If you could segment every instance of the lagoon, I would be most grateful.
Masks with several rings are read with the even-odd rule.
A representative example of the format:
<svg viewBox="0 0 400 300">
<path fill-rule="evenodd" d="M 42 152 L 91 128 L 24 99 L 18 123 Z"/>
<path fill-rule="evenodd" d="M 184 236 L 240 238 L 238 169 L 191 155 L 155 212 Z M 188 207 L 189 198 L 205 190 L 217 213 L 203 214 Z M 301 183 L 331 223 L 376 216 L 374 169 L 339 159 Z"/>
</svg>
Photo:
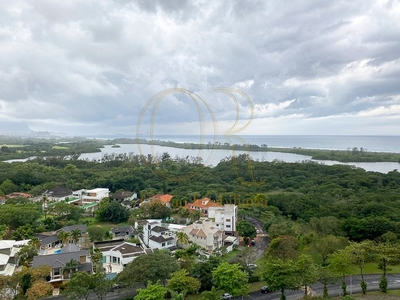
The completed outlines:
<svg viewBox="0 0 400 300">
<path fill-rule="evenodd" d="M 219 149 L 217 150 L 196 150 L 176 148 L 155 145 L 133 144 L 119 144 L 121 148 L 115 148 L 110 145 L 101 148 L 101 152 L 91 153 L 85 153 L 80 156 L 80 159 L 101 161 L 104 155 L 113 153 L 117 154 L 130 153 L 147 155 L 160 156 L 166 152 L 173 158 L 177 157 L 201 157 L 205 165 L 215 166 L 223 159 L 230 156 L 242 154 L 248 154 L 255 160 L 271 162 L 275 160 L 292 163 L 293 162 L 312 161 L 328 165 L 340 164 L 345 165 L 350 165 L 370 171 L 383 173 L 387 173 L 394 170 L 400 169 L 400 163 L 392 162 L 355 162 L 345 163 L 334 161 L 313 160 L 310 156 L 289 153 L 271 152 L 236 151 Z"/>
</svg>

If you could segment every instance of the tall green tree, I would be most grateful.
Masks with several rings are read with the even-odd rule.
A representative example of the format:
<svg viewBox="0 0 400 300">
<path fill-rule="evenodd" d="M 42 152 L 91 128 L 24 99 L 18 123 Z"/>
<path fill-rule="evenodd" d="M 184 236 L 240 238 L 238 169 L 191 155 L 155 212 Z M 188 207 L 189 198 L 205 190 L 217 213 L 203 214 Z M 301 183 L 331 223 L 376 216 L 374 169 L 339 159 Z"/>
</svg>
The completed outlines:
<svg viewBox="0 0 400 300">
<path fill-rule="evenodd" d="M 167 294 L 167 289 L 164 287 L 158 282 L 157 282 L 153 284 L 150 282 L 148 282 L 146 288 L 142 289 L 137 289 L 138 293 L 134 298 L 134 300 L 157 300 L 164 299 L 166 292 Z"/>
<path fill-rule="evenodd" d="M 186 269 L 182 269 L 172 273 L 171 277 L 168 281 L 168 288 L 179 293 L 185 291 L 192 294 L 197 292 L 200 288 L 201 284 L 199 280 L 192 277 L 191 277 Z"/>
<path fill-rule="evenodd" d="M 240 265 L 236 264 L 230 264 L 226 262 L 222 262 L 212 273 L 213 280 L 216 287 L 219 289 L 229 293 L 234 297 L 247 295 L 249 291 L 249 286 L 248 281 L 249 277 L 248 273 L 241 269 Z"/>
<path fill-rule="evenodd" d="M 38 251 L 36 247 L 34 246 L 35 245 L 29 244 L 21 247 L 17 254 L 19 265 L 28 266 L 29 266 L 33 259 L 33 257 L 38 255 Z"/>
<path fill-rule="evenodd" d="M 139 282 L 146 285 L 149 281 L 154 282 L 160 281 L 164 285 L 169 277 L 170 278 L 171 274 L 179 269 L 179 266 L 177 262 L 169 253 L 162 251 L 154 251 L 156 252 L 145 255 L 140 256 L 127 265 L 122 272 L 118 274 L 117 281 L 129 285 L 133 284 L 135 282 Z"/>
<path fill-rule="evenodd" d="M 93 288 L 93 284 L 92 275 L 86 272 L 78 272 L 73 275 L 71 279 L 68 283 L 66 289 L 61 293 L 64 295 L 69 299 L 78 299 L 83 298 L 87 300 Z"/>
<path fill-rule="evenodd" d="M 267 253 L 267 257 L 271 257 L 284 260 L 296 260 L 299 254 L 297 242 L 294 237 L 290 236 L 282 236 L 276 238 L 272 240 L 269 246 Z"/>
<path fill-rule="evenodd" d="M 242 220 L 237 223 L 236 227 L 238 234 L 244 238 L 246 244 L 247 242 L 248 244 L 249 239 L 253 239 L 257 234 L 256 230 L 253 224 L 245 220 Z"/>
<path fill-rule="evenodd" d="M 264 278 L 268 285 L 271 290 L 277 290 L 281 292 L 280 300 L 286 300 L 285 290 L 290 289 L 295 289 L 299 288 L 300 284 L 299 280 L 297 276 L 297 270 L 295 262 L 293 260 L 271 259 L 267 261 L 265 270 L 264 274 Z"/>
<path fill-rule="evenodd" d="M 399 252 L 399 247 L 388 242 L 383 242 L 374 244 L 373 249 L 373 258 L 382 268 L 382 275 L 379 286 L 381 291 L 386 293 L 388 284 L 386 276 L 387 272 L 387 266 L 390 264 L 396 263 L 400 261 Z"/>
<path fill-rule="evenodd" d="M 310 255 L 303 254 L 298 257 L 298 258 L 296 262 L 296 273 L 298 277 L 299 282 L 301 286 L 304 286 L 305 291 L 305 295 L 309 294 L 308 293 L 308 286 L 313 284 L 317 282 L 319 273 L 318 272 L 318 268 L 317 266 Z"/>
<path fill-rule="evenodd" d="M 344 249 L 348 242 L 347 238 L 334 236 L 335 235 L 326 235 L 328 236 L 316 237 L 310 246 L 312 252 L 316 254 L 318 254 L 321 259 L 322 265 L 325 266 L 328 264 L 328 258 L 331 254 L 340 249 Z"/>
<path fill-rule="evenodd" d="M 118 223 L 125 222 L 128 220 L 129 216 L 129 212 L 122 204 L 115 200 L 111 200 L 111 201 L 107 198 L 103 199 L 98 210 L 96 212 L 96 218 L 98 221 L 105 222 L 109 222 Z"/>
<path fill-rule="evenodd" d="M 141 217 L 145 219 L 147 218 L 152 219 L 166 219 L 166 218 L 171 216 L 171 209 L 164 205 L 162 202 L 158 201 L 154 201 L 147 203 L 143 203 L 140 208 L 142 213 Z"/>
<path fill-rule="evenodd" d="M 362 241 L 364 242 L 356 243 L 354 242 L 345 248 L 345 251 L 349 253 L 350 257 L 350 261 L 357 266 L 360 270 L 361 280 L 360 284 L 362 289 L 362 293 L 366 295 L 367 288 L 367 284 L 365 280 L 364 279 L 364 275 L 363 270 L 365 266 L 365 263 L 371 260 L 372 258 L 373 245 L 371 241 Z"/>
<path fill-rule="evenodd" d="M 326 266 L 319 266 L 318 269 L 318 281 L 323 284 L 323 296 L 324 298 L 328 298 L 329 297 L 328 290 L 328 286 L 329 284 L 333 284 L 337 282 L 337 278 L 330 269 Z"/>
<path fill-rule="evenodd" d="M 93 287 L 93 291 L 97 296 L 98 299 L 101 300 L 105 299 L 106 295 L 112 290 L 112 285 L 113 285 L 112 281 L 106 278 L 104 273 L 99 272 L 92 275 Z"/>
<path fill-rule="evenodd" d="M 350 255 L 348 251 L 345 251 L 345 249 L 341 249 L 332 254 L 330 258 L 330 263 L 328 266 L 331 271 L 336 275 L 341 276 L 341 286 L 343 294 L 344 297 L 348 294 L 347 292 L 346 275 L 349 275 L 351 272 L 351 264 L 352 264 Z"/>
<path fill-rule="evenodd" d="M 213 286 L 214 283 L 212 277 L 212 271 L 217 268 L 222 261 L 221 258 L 214 256 L 210 256 L 210 258 L 203 262 L 200 262 L 193 265 L 190 272 L 193 277 L 197 278 L 201 282 L 201 286 L 200 291 L 206 291 L 210 290 Z"/>
</svg>

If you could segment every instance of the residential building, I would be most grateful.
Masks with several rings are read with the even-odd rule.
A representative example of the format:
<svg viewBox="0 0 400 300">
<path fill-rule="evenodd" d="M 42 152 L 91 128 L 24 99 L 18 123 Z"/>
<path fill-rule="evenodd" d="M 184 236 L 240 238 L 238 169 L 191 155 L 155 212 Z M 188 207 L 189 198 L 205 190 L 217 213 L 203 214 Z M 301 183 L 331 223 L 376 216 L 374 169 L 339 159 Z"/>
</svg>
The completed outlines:
<svg viewBox="0 0 400 300">
<path fill-rule="evenodd" d="M 193 203 L 187 203 L 184 207 L 190 210 L 197 210 L 201 212 L 201 214 L 206 215 L 208 214 L 208 209 L 211 207 L 222 207 L 222 205 L 214 202 L 210 199 L 206 197 L 204 198 L 195 200 Z"/>
<path fill-rule="evenodd" d="M 223 246 L 223 241 L 224 237 L 223 230 L 218 229 L 213 222 L 209 218 L 204 220 L 199 220 L 188 226 L 183 227 L 181 230 L 187 234 L 190 241 L 197 244 L 208 251 L 213 251 Z"/>
<path fill-rule="evenodd" d="M 33 195 L 31 194 L 19 192 L 14 192 L 9 194 L 8 193 L 7 198 L 13 199 L 11 198 L 33 198 Z"/>
<path fill-rule="evenodd" d="M 172 251 L 176 249 L 176 233 L 185 226 L 181 225 L 164 223 L 159 219 L 154 219 L 152 220 L 145 220 L 139 221 L 135 224 L 135 228 L 141 227 L 143 232 L 143 241 L 146 245 L 152 249 L 168 249 Z"/>
<path fill-rule="evenodd" d="M 67 199 L 72 196 L 73 192 L 71 192 L 73 191 L 63 187 L 55 187 L 51 189 L 50 189 L 45 192 L 44 192 L 43 196 L 46 196 L 48 201 L 57 201 L 55 202 L 63 201 Z"/>
<path fill-rule="evenodd" d="M 28 244 L 30 240 L 14 241 L 16 240 L 0 240 L 0 275 L 12 275 L 18 267 L 18 257 L 17 255 L 23 246 Z"/>
<path fill-rule="evenodd" d="M 223 230 L 225 234 L 233 235 L 236 230 L 237 216 L 237 206 L 233 204 L 226 204 L 222 206 L 223 207 L 219 206 L 209 207 L 208 212 L 208 218 L 213 219 L 216 227 L 221 230 Z"/>
<path fill-rule="evenodd" d="M 121 203 L 124 201 L 132 201 L 137 199 L 137 193 L 128 191 L 124 191 L 120 192 L 117 192 L 112 195 L 113 199 Z"/>
<path fill-rule="evenodd" d="M 110 232 L 112 235 L 114 240 L 115 239 L 120 239 L 122 238 L 126 240 L 127 239 L 134 238 L 136 233 L 135 228 L 134 230 L 133 226 L 124 226 L 120 227 L 117 227 L 112 229 Z"/>
<path fill-rule="evenodd" d="M 109 196 L 109 189 L 107 188 L 97 188 L 90 190 L 86 190 L 83 192 L 82 193 L 82 202 L 85 203 L 95 202 L 99 202 L 104 198 L 110 197 Z"/>
<path fill-rule="evenodd" d="M 125 266 L 139 256 L 144 255 L 151 252 L 150 248 L 146 250 L 142 247 L 133 243 L 127 242 L 123 239 L 119 239 L 117 240 L 112 240 L 100 242 L 95 242 L 93 247 L 99 249 L 103 256 L 102 261 L 104 270 L 108 273 L 118 273 L 122 271 Z"/>
<path fill-rule="evenodd" d="M 170 204 L 172 197 L 173 199 L 173 195 L 167 194 L 158 194 L 145 200 L 145 202 L 149 202 L 158 201 L 162 203 L 166 206 L 170 208 L 171 208 L 171 202 Z"/>
<path fill-rule="evenodd" d="M 79 251 L 69 252 L 46 255 L 40 255 L 33 258 L 32 266 L 37 267 L 45 265 L 52 267 L 48 281 L 57 289 L 61 283 L 66 280 L 69 280 L 69 275 L 65 271 L 68 265 L 71 261 L 75 261 L 79 263 L 77 270 L 84 272 L 92 273 L 92 263 L 90 259 L 90 250 L 81 250 Z"/>
<path fill-rule="evenodd" d="M 56 247 L 60 247 L 62 243 L 57 235 L 62 231 L 66 231 L 64 232 L 71 233 L 74 229 L 79 229 L 81 233 L 81 236 L 76 244 L 80 247 L 86 244 L 88 238 L 87 229 L 87 225 L 73 225 L 71 226 L 67 226 L 60 229 L 56 231 L 39 233 L 35 235 L 39 240 L 41 245 L 40 248 L 40 254 L 48 254 L 45 252 L 52 248 Z M 67 244 L 74 242 L 71 237 Z"/>
</svg>

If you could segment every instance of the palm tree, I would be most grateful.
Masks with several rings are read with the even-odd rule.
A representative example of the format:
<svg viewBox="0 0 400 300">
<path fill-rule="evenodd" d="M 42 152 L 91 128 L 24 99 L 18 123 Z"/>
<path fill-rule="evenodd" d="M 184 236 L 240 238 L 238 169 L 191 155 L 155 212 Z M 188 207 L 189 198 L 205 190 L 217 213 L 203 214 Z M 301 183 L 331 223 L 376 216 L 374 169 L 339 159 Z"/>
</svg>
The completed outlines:
<svg viewBox="0 0 400 300">
<path fill-rule="evenodd" d="M 176 234 L 176 236 L 177 242 L 185 245 L 188 244 L 189 240 L 189 238 L 187 234 L 185 232 L 181 231 Z"/>
<path fill-rule="evenodd" d="M 80 229 L 78 228 L 75 229 L 70 232 L 70 235 L 74 243 L 77 244 L 79 240 L 79 239 L 82 235 L 82 233 Z"/>
<path fill-rule="evenodd" d="M 47 196 L 43 195 L 41 200 L 42 204 L 42 209 L 44 214 L 45 220 L 47 216 L 47 204 L 48 200 Z"/>
<path fill-rule="evenodd" d="M 70 279 L 72 274 L 76 273 L 79 269 L 79 265 L 81 264 L 77 261 L 73 259 L 70 260 L 70 261 L 66 263 L 65 267 L 63 269 L 63 276 L 68 275 L 69 280 Z"/>
<path fill-rule="evenodd" d="M 29 244 L 35 247 L 35 249 L 38 249 L 36 250 L 40 249 L 41 245 L 41 244 L 40 240 L 36 237 L 33 237 L 29 242 Z"/>
<path fill-rule="evenodd" d="M 102 270 L 102 260 L 103 256 L 101 252 L 98 248 L 91 248 L 90 250 L 91 260 L 93 264 L 94 270 L 96 273 Z"/>
<path fill-rule="evenodd" d="M 59 241 L 60 240 L 61 240 L 63 245 L 66 245 L 67 242 L 70 237 L 70 233 L 69 233 L 65 231 L 61 230 L 58 234 Z"/>
<path fill-rule="evenodd" d="M 211 290 L 212 291 L 205 291 L 201 293 L 201 300 L 220 300 L 222 297 L 224 293 L 223 291 L 219 290 L 218 290 L 213 286 Z"/>
</svg>

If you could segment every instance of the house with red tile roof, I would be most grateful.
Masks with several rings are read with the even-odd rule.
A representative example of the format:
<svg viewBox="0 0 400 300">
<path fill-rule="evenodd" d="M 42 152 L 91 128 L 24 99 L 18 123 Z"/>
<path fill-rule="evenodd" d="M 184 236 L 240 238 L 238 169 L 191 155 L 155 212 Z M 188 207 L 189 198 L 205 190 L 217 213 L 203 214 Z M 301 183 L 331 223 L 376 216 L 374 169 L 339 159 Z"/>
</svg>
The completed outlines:
<svg viewBox="0 0 400 300">
<path fill-rule="evenodd" d="M 149 202 L 155 201 L 159 201 L 168 207 L 171 208 L 171 202 L 170 204 L 172 197 L 173 199 L 173 195 L 167 194 L 158 194 L 148 199 Z"/>
<path fill-rule="evenodd" d="M 7 197 L 11 199 L 14 198 L 33 198 L 33 195 L 31 194 L 19 192 L 14 192 L 7 195 Z"/>
<path fill-rule="evenodd" d="M 198 210 L 203 214 L 207 215 L 208 213 L 208 209 L 211 207 L 222 207 L 222 205 L 214 202 L 210 199 L 206 197 L 204 198 L 195 200 L 193 203 L 187 203 L 184 207 L 190 210 Z"/>
</svg>

